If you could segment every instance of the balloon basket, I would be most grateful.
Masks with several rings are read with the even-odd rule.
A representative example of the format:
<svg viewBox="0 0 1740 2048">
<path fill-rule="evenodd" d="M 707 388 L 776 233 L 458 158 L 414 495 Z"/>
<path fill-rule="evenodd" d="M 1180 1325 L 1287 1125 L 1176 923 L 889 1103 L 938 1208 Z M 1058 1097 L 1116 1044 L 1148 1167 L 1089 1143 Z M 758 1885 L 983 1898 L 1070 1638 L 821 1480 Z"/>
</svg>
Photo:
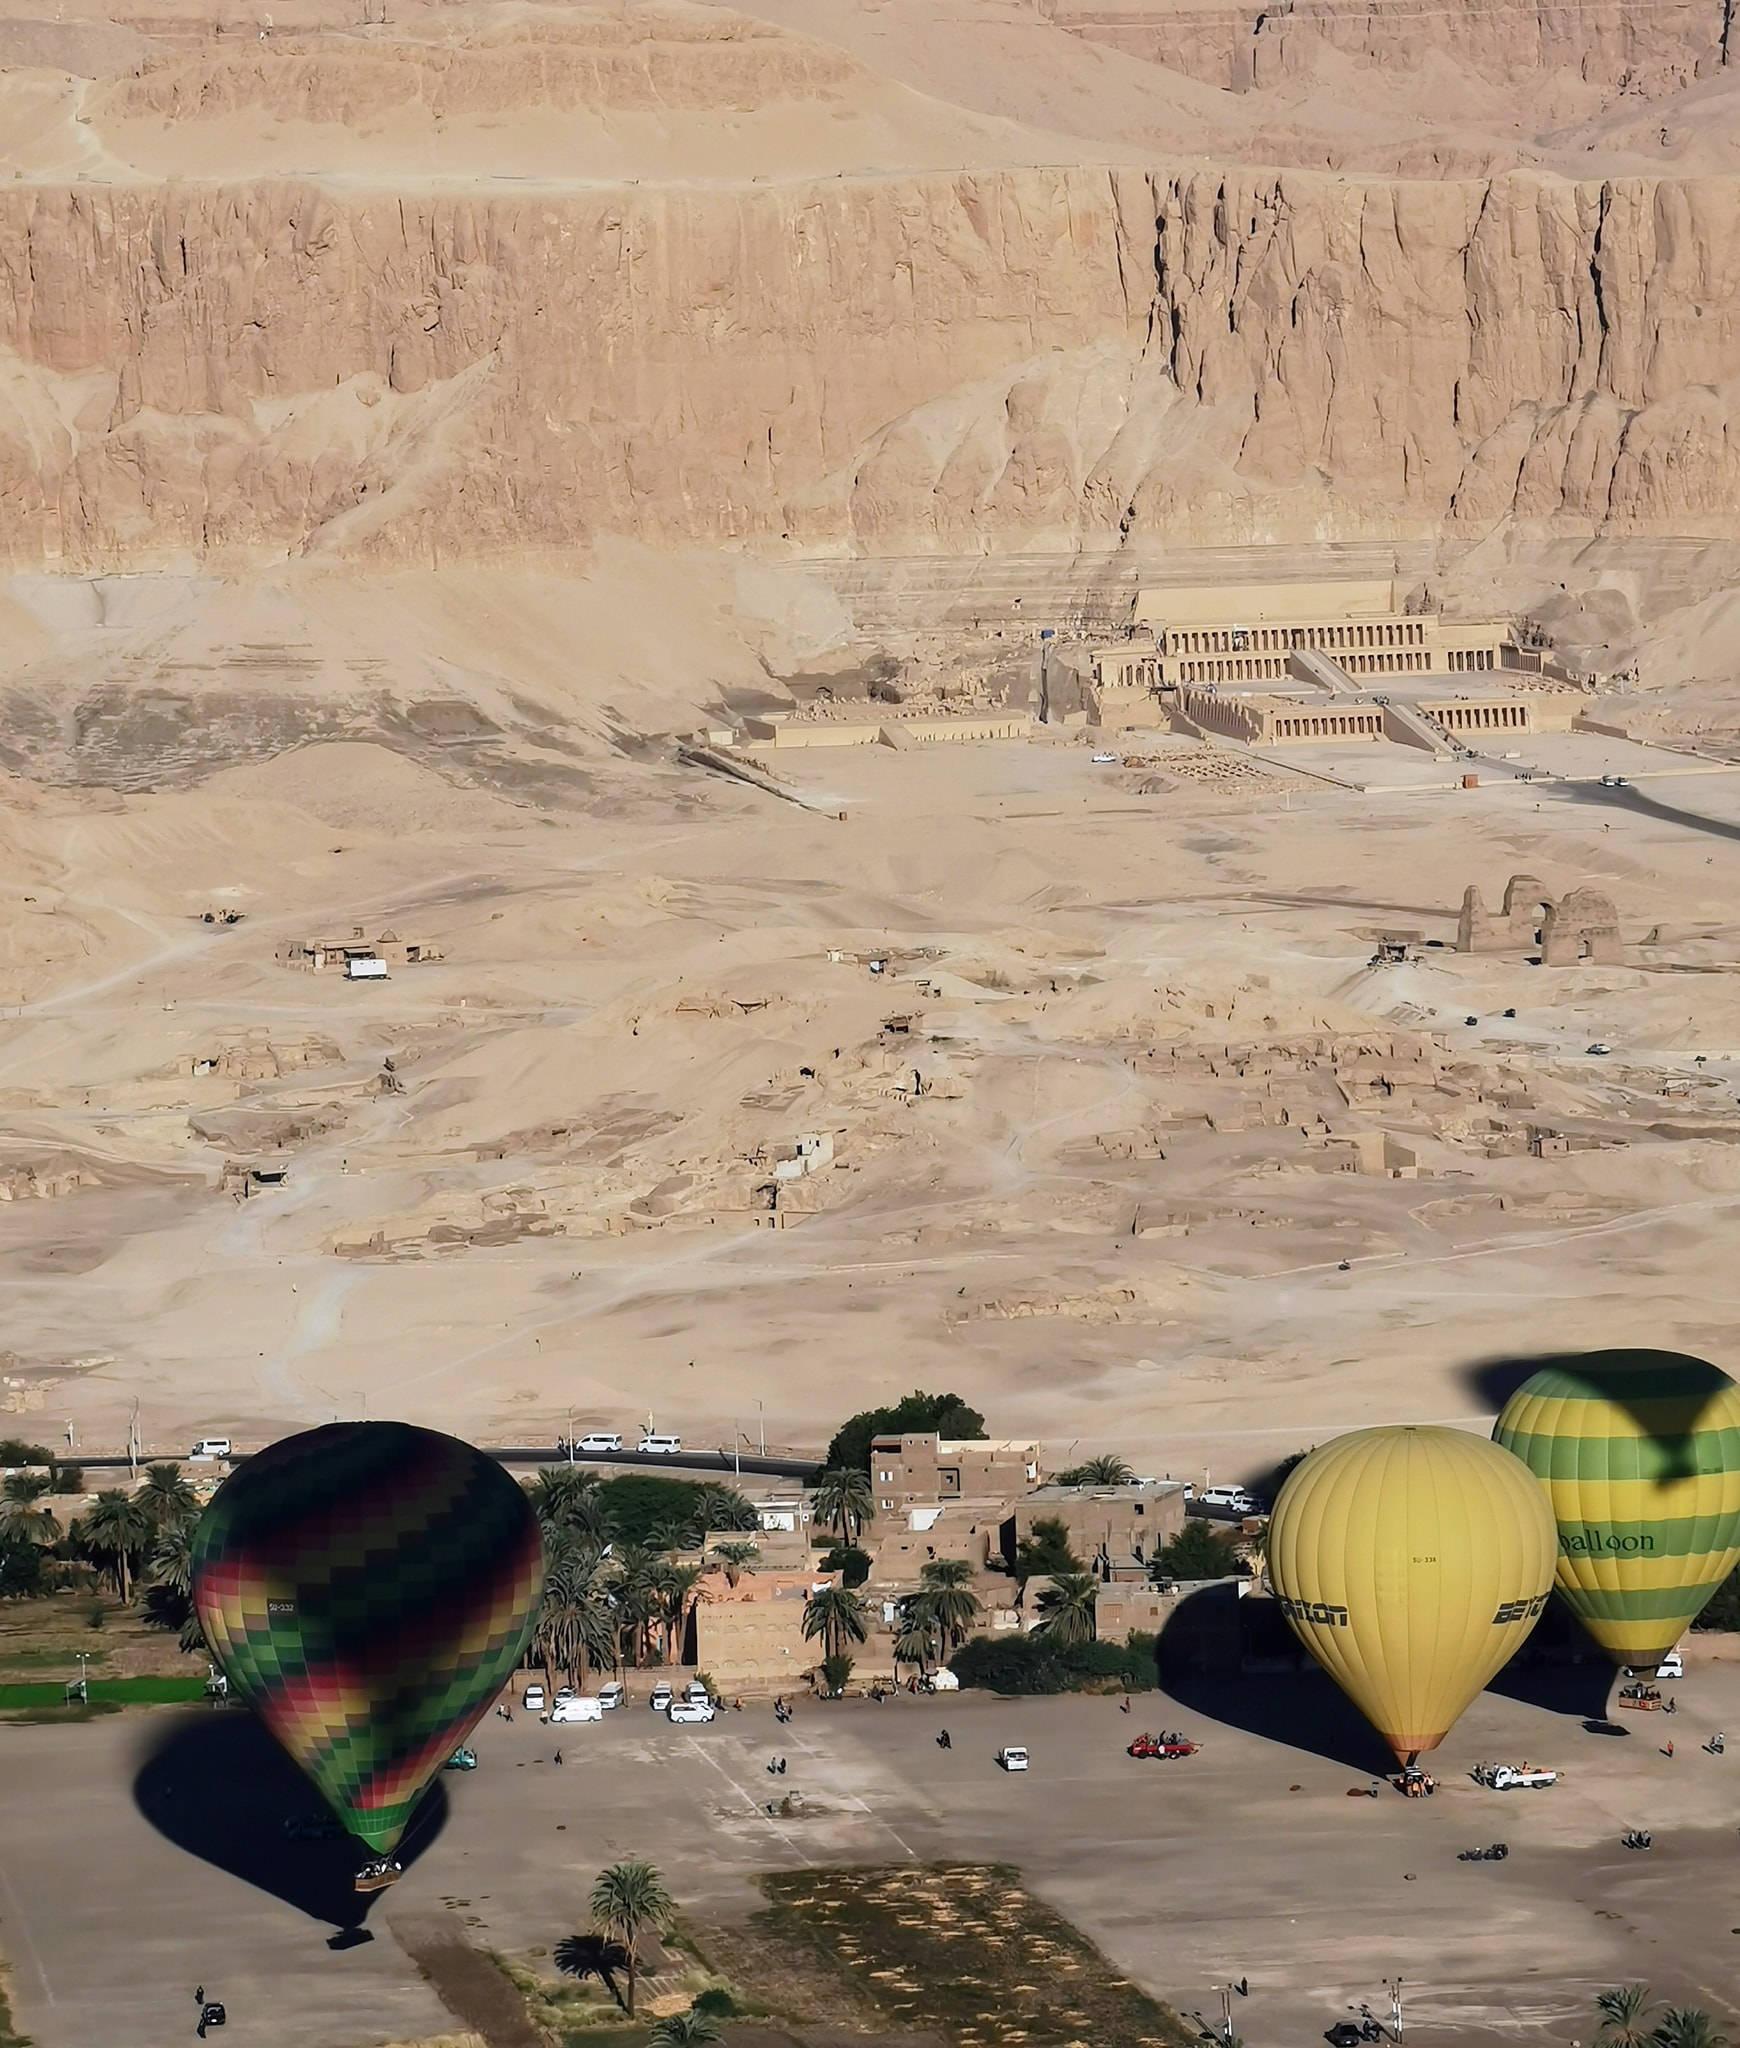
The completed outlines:
<svg viewBox="0 0 1740 2048">
<path fill-rule="evenodd" d="M 402 1866 L 395 1861 L 383 1861 L 367 1865 L 357 1873 L 354 1882 L 355 1891 L 360 1895 L 369 1895 L 384 1889 L 397 1881 L 402 1874 Z"/>
</svg>

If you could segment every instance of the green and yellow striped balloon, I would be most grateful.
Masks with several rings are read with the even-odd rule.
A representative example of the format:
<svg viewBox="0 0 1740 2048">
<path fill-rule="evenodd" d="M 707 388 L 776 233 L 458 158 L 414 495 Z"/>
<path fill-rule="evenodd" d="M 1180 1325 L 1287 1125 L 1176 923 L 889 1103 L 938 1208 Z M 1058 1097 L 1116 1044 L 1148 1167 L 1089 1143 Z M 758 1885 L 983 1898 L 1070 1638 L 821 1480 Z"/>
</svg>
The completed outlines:
<svg viewBox="0 0 1740 2048">
<path fill-rule="evenodd" d="M 1718 1368 L 1685 1354 L 1648 1350 L 1612 1350 L 1565 1357 L 1533 1375 L 1506 1401 L 1493 1437 L 1523 1461 L 1546 1487 L 1558 1527 L 1557 1587 L 1591 1635 L 1622 1665 L 1650 1666 L 1670 1649 L 1740 1559 L 1740 1387 Z"/>
</svg>

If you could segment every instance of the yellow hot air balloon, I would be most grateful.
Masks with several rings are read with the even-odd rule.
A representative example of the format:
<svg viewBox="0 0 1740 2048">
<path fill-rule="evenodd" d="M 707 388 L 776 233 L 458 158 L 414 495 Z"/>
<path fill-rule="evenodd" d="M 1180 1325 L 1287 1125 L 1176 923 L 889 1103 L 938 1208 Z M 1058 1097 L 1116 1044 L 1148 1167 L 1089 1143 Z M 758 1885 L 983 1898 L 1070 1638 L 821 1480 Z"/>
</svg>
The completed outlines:
<svg viewBox="0 0 1740 2048">
<path fill-rule="evenodd" d="M 1740 1559 L 1740 1387 L 1720 1369 L 1685 1354 L 1644 1350 L 1610 1350 L 1563 1358 L 1532 1376 L 1512 1395 L 1498 1418 L 1493 1437 L 1526 1464 L 1543 1484 L 1558 1525 L 1557 1583 L 1564 1598 L 1598 1642 L 1622 1665 L 1653 1666 L 1676 1641 Z"/>
<path fill-rule="evenodd" d="M 1355 1431 L 1312 1452 L 1289 1476 L 1276 1503 L 1268 1536 L 1267 1573 L 1295 1632 L 1405 1763 L 1437 1745 L 1467 1706 L 1524 1641 L 1549 1597 L 1557 1543 L 1552 1516 L 1539 1486 L 1517 1459 L 1485 1439 L 1453 1428 L 1398 1426 Z"/>
</svg>

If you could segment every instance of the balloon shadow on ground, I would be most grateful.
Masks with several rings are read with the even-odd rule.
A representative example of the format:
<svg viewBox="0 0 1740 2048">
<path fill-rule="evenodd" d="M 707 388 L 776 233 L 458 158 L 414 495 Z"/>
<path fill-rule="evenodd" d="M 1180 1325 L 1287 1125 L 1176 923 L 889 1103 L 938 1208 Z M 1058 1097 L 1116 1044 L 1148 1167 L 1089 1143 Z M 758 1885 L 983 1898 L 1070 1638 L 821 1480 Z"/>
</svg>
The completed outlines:
<svg viewBox="0 0 1740 2048">
<path fill-rule="evenodd" d="M 1169 1696 L 1187 1710 L 1342 1765 L 1368 1778 L 1393 1773 L 1397 1764 L 1387 1744 L 1333 1682 L 1319 1670 L 1293 1636 L 1274 1600 L 1240 1597 L 1234 1584 L 1212 1584 L 1184 1597 L 1167 1621 L 1155 1647 L 1161 1682 Z"/>
<path fill-rule="evenodd" d="M 1665 1455 L 1667 1463 L 1661 1477 L 1667 1480 L 1690 1476 L 1697 1468 L 1692 1452 L 1692 1433 L 1699 1427 L 1705 1410 L 1726 1390 L 1726 1377 L 1692 1354 L 1621 1348 L 1621 1355 L 1652 1362 L 1648 1369 L 1666 1375 L 1697 1367 L 1706 1384 L 1693 1392 L 1683 1389 L 1668 1398 L 1677 1402 L 1679 1426 L 1666 1432 L 1653 1422 L 1645 1426 L 1641 1405 L 1620 1397 L 1615 1404 L 1626 1410 Z M 1501 1357 L 1478 1362 L 1463 1369 L 1463 1382 L 1496 1412 L 1502 1409 L 1513 1393 L 1535 1373 L 1549 1367 L 1573 1372 L 1584 1359 L 1606 1356 L 1598 1351 Z"/>
<path fill-rule="evenodd" d="M 1607 1722 L 1607 1707 L 1617 1673 L 1613 1661 L 1588 1633 L 1574 1613 L 1555 1594 L 1525 1643 L 1486 1687 L 1489 1692 L 1589 1724 Z"/>
<path fill-rule="evenodd" d="M 370 1939 L 363 1926 L 376 1895 L 359 1896 L 354 1889 L 354 1873 L 369 1853 L 357 1839 L 341 1832 L 324 1839 L 292 1841 L 285 1832 L 286 1821 L 330 1817 L 324 1799 L 252 1713 L 234 1707 L 202 1710 L 159 1727 L 140 1761 L 133 1788 L 136 1807 L 157 1832 L 181 1849 L 339 1930 L 329 1946 L 345 1949 Z M 446 1823 L 448 1808 L 445 1788 L 438 1779 L 425 1796 L 396 1854 L 406 1869 L 434 1843 Z"/>
</svg>

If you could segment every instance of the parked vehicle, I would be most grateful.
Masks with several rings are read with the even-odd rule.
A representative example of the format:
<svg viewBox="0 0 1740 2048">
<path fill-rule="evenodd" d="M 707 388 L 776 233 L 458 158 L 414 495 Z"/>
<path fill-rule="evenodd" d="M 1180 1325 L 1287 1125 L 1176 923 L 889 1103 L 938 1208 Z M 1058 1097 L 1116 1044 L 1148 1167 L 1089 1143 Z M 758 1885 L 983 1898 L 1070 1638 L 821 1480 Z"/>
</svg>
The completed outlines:
<svg viewBox="0 0 1740 2048">
<path fill-rule="evenodd" d="M 604 1709 L 599 1698 L 572 1694 L 558 1700 L 551 1709 L 548 1718 L 551 1725 L 602 1721 Z"/>
<path fill-rule="evenodd" d="M 1337 2023 L 1325 2032 L 1324 2039 L 1334 2048 L 1360 2048 L 1363 2043 L 1383 2041 L 1386 2037 L 1382 2026 L 1375 2020 L 1368 2017 L 1360 2023 L 1345 2021 Z"/>
<path fill-rule="evenodd" d="M 1029 1752 L 1025 1746 L 1005 1746 L 997 1752 L 996 1762 L 1007 1772 L 1026 1772 L 1029 1767 Z"/>
<path fill-rule="evenodd" d="M 1685 1677 L 1683 1654 L 1676 1648 L 1668 1652 L 1657 1666 L 1638 1669 L 1626 1667 L 1623 1675 L 1628 1678 L 1636 1677 L 1679 1680 Z"/>
<path fill-rule="evenodd" d="M 1590 1056 L 1607 1057 L 1611 1055 L 1612 1048 L 1608 1043 L 1596 1041 L 1588 1045 L 1585 1053 Z"/>
<path fill-rule="evenodd" d="M 697 1679 L 688 1682 L 684 1688 L 682 1697 L 686 1700 L 693 1702 L 697 1701 L 711 1703 L 711 1695 L 706 1684 Z"/>
<path fill-rule="evenodd" d="M 1501 1791 L 1545 1788 L 1556 1784 L 1559 1775 L 1556 1771 L 1533 1766 L 1525 1762 L 1519 1766 L 1487 1763 L 1477 1766 L 1472 1775 L 1476 1782 L 1490 1789 Z"/>
<path fill-rule="evenodd" d="M 620 1681 L 612 1680 L 602 1686 L 597 1696 L 602 1711 L 611 1711 L 623 1705 L 627 1697 L 626 1686 Z"/>
<path fill-rule="evenodd" d="M 226 1437 L 208 1437 L 196 1441 L 188 1454 L 190 1460 L 213 1459 L 229 1459 L 232 1453 L 231 1440 Z"/>
<path fill-rule="evenodd" d="M 525 1712 L 541 1713 L 545 1711 L 547 1703 L 546 1692 L 543 1684 L 533 1683 L 526 1686 L 523 1696 L 523 1708 Z"/>
<path fill-rule="evenodd" d="M 1200 1496 L 1203 1505 L 1227 1510 L 1242 1516 L 1254 1515 L 1263 1511 L 1262 1503 L 1240 1486 L 1206 1488 Z"/>
<path fill-rule="evenodd" d="M 933 1692 L 956 1692 L 960 1690 L 960 1681 L 955 1673 L 945 1667 L 932 1672 L 929 1676 L 929 1689 Z"/>
<path fill-rule="evenodd" d="M 1091 757 L 1093 765 L 1116 765 L 1121 758 L 1116 754 L 1107 752 L 1095 752 Z"/>
<path fill-rule="evenodd" d="M 445 1769 L 463 1772 L 475 1771 L 478 1767 L 478 1759 L 474 1751 L 462 1746 L 455 1751 L 444 1766 Z"/>
<path fill-rule="evenodd" d="M 716 1710 L 710 1700 L 697 1700 L 685 1698 L 672 1700 L 668 1707 L 668 1718 L 672 1724 L 693 1724 L 710 1723 L 716 1716 Z"/>
<path fill-rule="evenodd" d="M 668 1711 L 673 1699 L 673 1689 L 669 1683 L 662 1680 L 656 1683 L 649 1698 L 649 1707 L 656 1712 Z"/>
<path fill-rule="evenodd" d="M 1169 1760 L 1192 1755 L 1202 1746 L 1178 1733 L 1165 1733 L 1157 1737 L 1145 1732 L 1129 1745 L 1127 1752 L 1132 1758 Z"/>
<path fill-rule="evenodd" d="M 682 1443 L 679 1436 L 665 1434 L 647 1433 L 639 1440 L 638 1449 L 642 1454 L 657 1455 L 674 1455 L 681 1453 Z"/>
<path fill-rule="evenodd" d="M 1509 1856 L 1508 1844 L 1495 1843 L 1486 1848 L 1475 1848 L 1458 1852 L 1458 1860 L 1466 1862 L 1501 1861 Z"/>
</svg>

